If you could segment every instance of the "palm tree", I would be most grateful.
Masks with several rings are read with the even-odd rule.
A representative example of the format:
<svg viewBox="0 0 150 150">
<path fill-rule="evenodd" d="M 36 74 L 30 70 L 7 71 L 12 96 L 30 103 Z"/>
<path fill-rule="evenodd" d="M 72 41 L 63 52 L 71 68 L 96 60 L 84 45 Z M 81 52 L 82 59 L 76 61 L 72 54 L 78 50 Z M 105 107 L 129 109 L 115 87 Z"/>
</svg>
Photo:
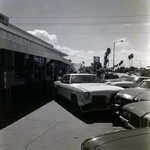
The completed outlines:
<svg viewBox="0 0 150 150">
<path fill-rule="evenodd" d="M 123 60 L 121 60 L 119 64 L 120 67 L 123 63 Z"/>
<path fill-rule="evenodd" d="M 130 67 L 130 61 L 131 57 L 132 56 L 128 55 L 129 63 L 129 69 Z"/>
<path fill-rule="evenodd" d="M 108 47 L 104 55 L 104 68 L 108 67 L 107 66 L 107 63 L 109 63 L 109 60 L 108 56 L 110 55 L 111 51 L 110 47 L 109 49 Z"/>
<path fill-rule="evenodd" d="M 131 63 L 130 65 L 130 60 L 133 59 L 134 55 L 132 54 L 131 53 L 128 57 L 129 61 L 129 69 L 130 67 Z"/>
</svg>

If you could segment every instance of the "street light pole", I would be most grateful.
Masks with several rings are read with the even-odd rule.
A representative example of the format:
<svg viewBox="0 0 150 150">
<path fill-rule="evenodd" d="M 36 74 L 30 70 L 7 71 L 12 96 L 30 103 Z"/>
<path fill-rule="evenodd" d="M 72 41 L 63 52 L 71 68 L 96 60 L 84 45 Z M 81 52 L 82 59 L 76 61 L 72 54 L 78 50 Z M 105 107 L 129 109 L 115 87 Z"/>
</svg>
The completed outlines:
<svg viewBox="0 0 150 150">
<path fill-rule="evenodd" d="M 115 43 L 117 42 L 114 42 L 113 47 L 113 71 L 114 71 L 115 59 Z"/>
<path fill-rule="evenodd" d="M 114 70 L 115 67 L 115 44 L 118 42 L 123 42 L 123 40 L 118 40 L 114 42 L 113 45 L 113 72 L 115 69 Z"/>
<path fill-rule="evenodd" d="M 140 62 L 140 69 L 141 67 L 141 60 L 135 60 L 138 61 Z"/>
</svg>

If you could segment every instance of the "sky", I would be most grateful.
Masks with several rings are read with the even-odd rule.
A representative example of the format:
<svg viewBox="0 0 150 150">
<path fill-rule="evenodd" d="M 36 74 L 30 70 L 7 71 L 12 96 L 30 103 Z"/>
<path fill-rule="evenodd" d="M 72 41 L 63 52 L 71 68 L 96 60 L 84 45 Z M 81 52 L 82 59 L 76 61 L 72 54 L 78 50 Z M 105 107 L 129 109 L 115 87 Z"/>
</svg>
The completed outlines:
<svg viewBox="0 0 150 150">
<path fill-rule="evenodd" d="M 111 48 L 111 53 L 109 57 L 109 67 L 112 67 L 113 63 L 113 53 L 115 50 L 115 64 L 117 64 L 123 59 L 123 66 L 128 67 L 132 65 L 136 67 L 145 67 L 150 66 L 150 0 L 0 0 L 0 13 L 1 13 L 9 17 L 9 22 L 14 25 L 20 28 L 29 33 L 34 35 L 51 44 L 57 49 L 69 55 L 68 56 L 67 59 L 71 59 L 73 63 L 80 63 L 84 60 L 85 66 L 90 66 L 93 61 L 93 56 L 97 56 L 100 57 L 100 61 L 103 66 L 103 59 L 107 48 Z M 128 57 L 132 53 L 134 56 L 130 63 Z"/>
</svg>

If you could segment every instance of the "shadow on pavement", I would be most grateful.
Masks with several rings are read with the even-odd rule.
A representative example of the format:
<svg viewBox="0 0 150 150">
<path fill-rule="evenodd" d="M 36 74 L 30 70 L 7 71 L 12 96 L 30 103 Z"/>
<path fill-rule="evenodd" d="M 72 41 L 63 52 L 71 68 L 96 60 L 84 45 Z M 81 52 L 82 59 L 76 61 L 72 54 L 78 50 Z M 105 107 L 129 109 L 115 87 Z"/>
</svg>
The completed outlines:
<svg viewBox="0 0 150 150">
<path fill-rule="evenodd" d="M 99 123 L 112 123 L 114 127 L 115 126 L 122 126 L 122 122 L 121 121 L 117 115 L 111 111 L 105 111 L 107 110 L 101 111 L 94 111 L 86 113 L 78 113 L 74 111 L 72 106 L 72 102 L 69 101 L 61 97 L 61 98 L 58 99 L 54 98 L 54 99 L 58 104 L 69 112 L 77 118 L 84 122 L 88 124 Z"/>
<path fill-rule="evenodd" d="M 14 87 L 12 94 L 12 101 L 10 109 L 7 108 L 7 109 L 1 106 L 2 109 L 0 109 L 0 129 L 2 129 L 16 121 L 27 115 L 32 112 L 48 103 L 53 100 L 53 82 L 48 82 L 46 88 L 42 90 L 39 87 L 39 90 L 36 90 L 36 89 L 33 85 L 32 89 L 25 89 L 24 92 L 23 96 L 21 90 L 19 94 L 18 89 L 15 89 Z M 43 94 L 42 92 L 43 90 Z"/>
</svg>

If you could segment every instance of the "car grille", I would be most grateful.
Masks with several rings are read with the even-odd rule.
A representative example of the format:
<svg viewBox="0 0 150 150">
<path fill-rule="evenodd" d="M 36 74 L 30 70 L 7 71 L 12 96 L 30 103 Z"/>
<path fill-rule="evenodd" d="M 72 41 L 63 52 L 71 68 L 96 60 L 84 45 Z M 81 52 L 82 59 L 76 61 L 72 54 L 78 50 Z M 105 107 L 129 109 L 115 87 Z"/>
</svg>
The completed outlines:
<svg viewBox="0 0 150 150">
<path fill-rule="evenodd" d="M 140 117 L 136 115 L 133 113 L 131 113 L 131 116 L 130 123 L 137 128 L 139 128 L 141 123 L 140 121 Z"/>
<path fill-rule="evenodd" d="M 106 98 L 108 97 L 104 96 L 92 96 L 92 108 L 96 108 L 94 109 L 99 108 L 105 108 L 106 106 Z"/>
</svg>

